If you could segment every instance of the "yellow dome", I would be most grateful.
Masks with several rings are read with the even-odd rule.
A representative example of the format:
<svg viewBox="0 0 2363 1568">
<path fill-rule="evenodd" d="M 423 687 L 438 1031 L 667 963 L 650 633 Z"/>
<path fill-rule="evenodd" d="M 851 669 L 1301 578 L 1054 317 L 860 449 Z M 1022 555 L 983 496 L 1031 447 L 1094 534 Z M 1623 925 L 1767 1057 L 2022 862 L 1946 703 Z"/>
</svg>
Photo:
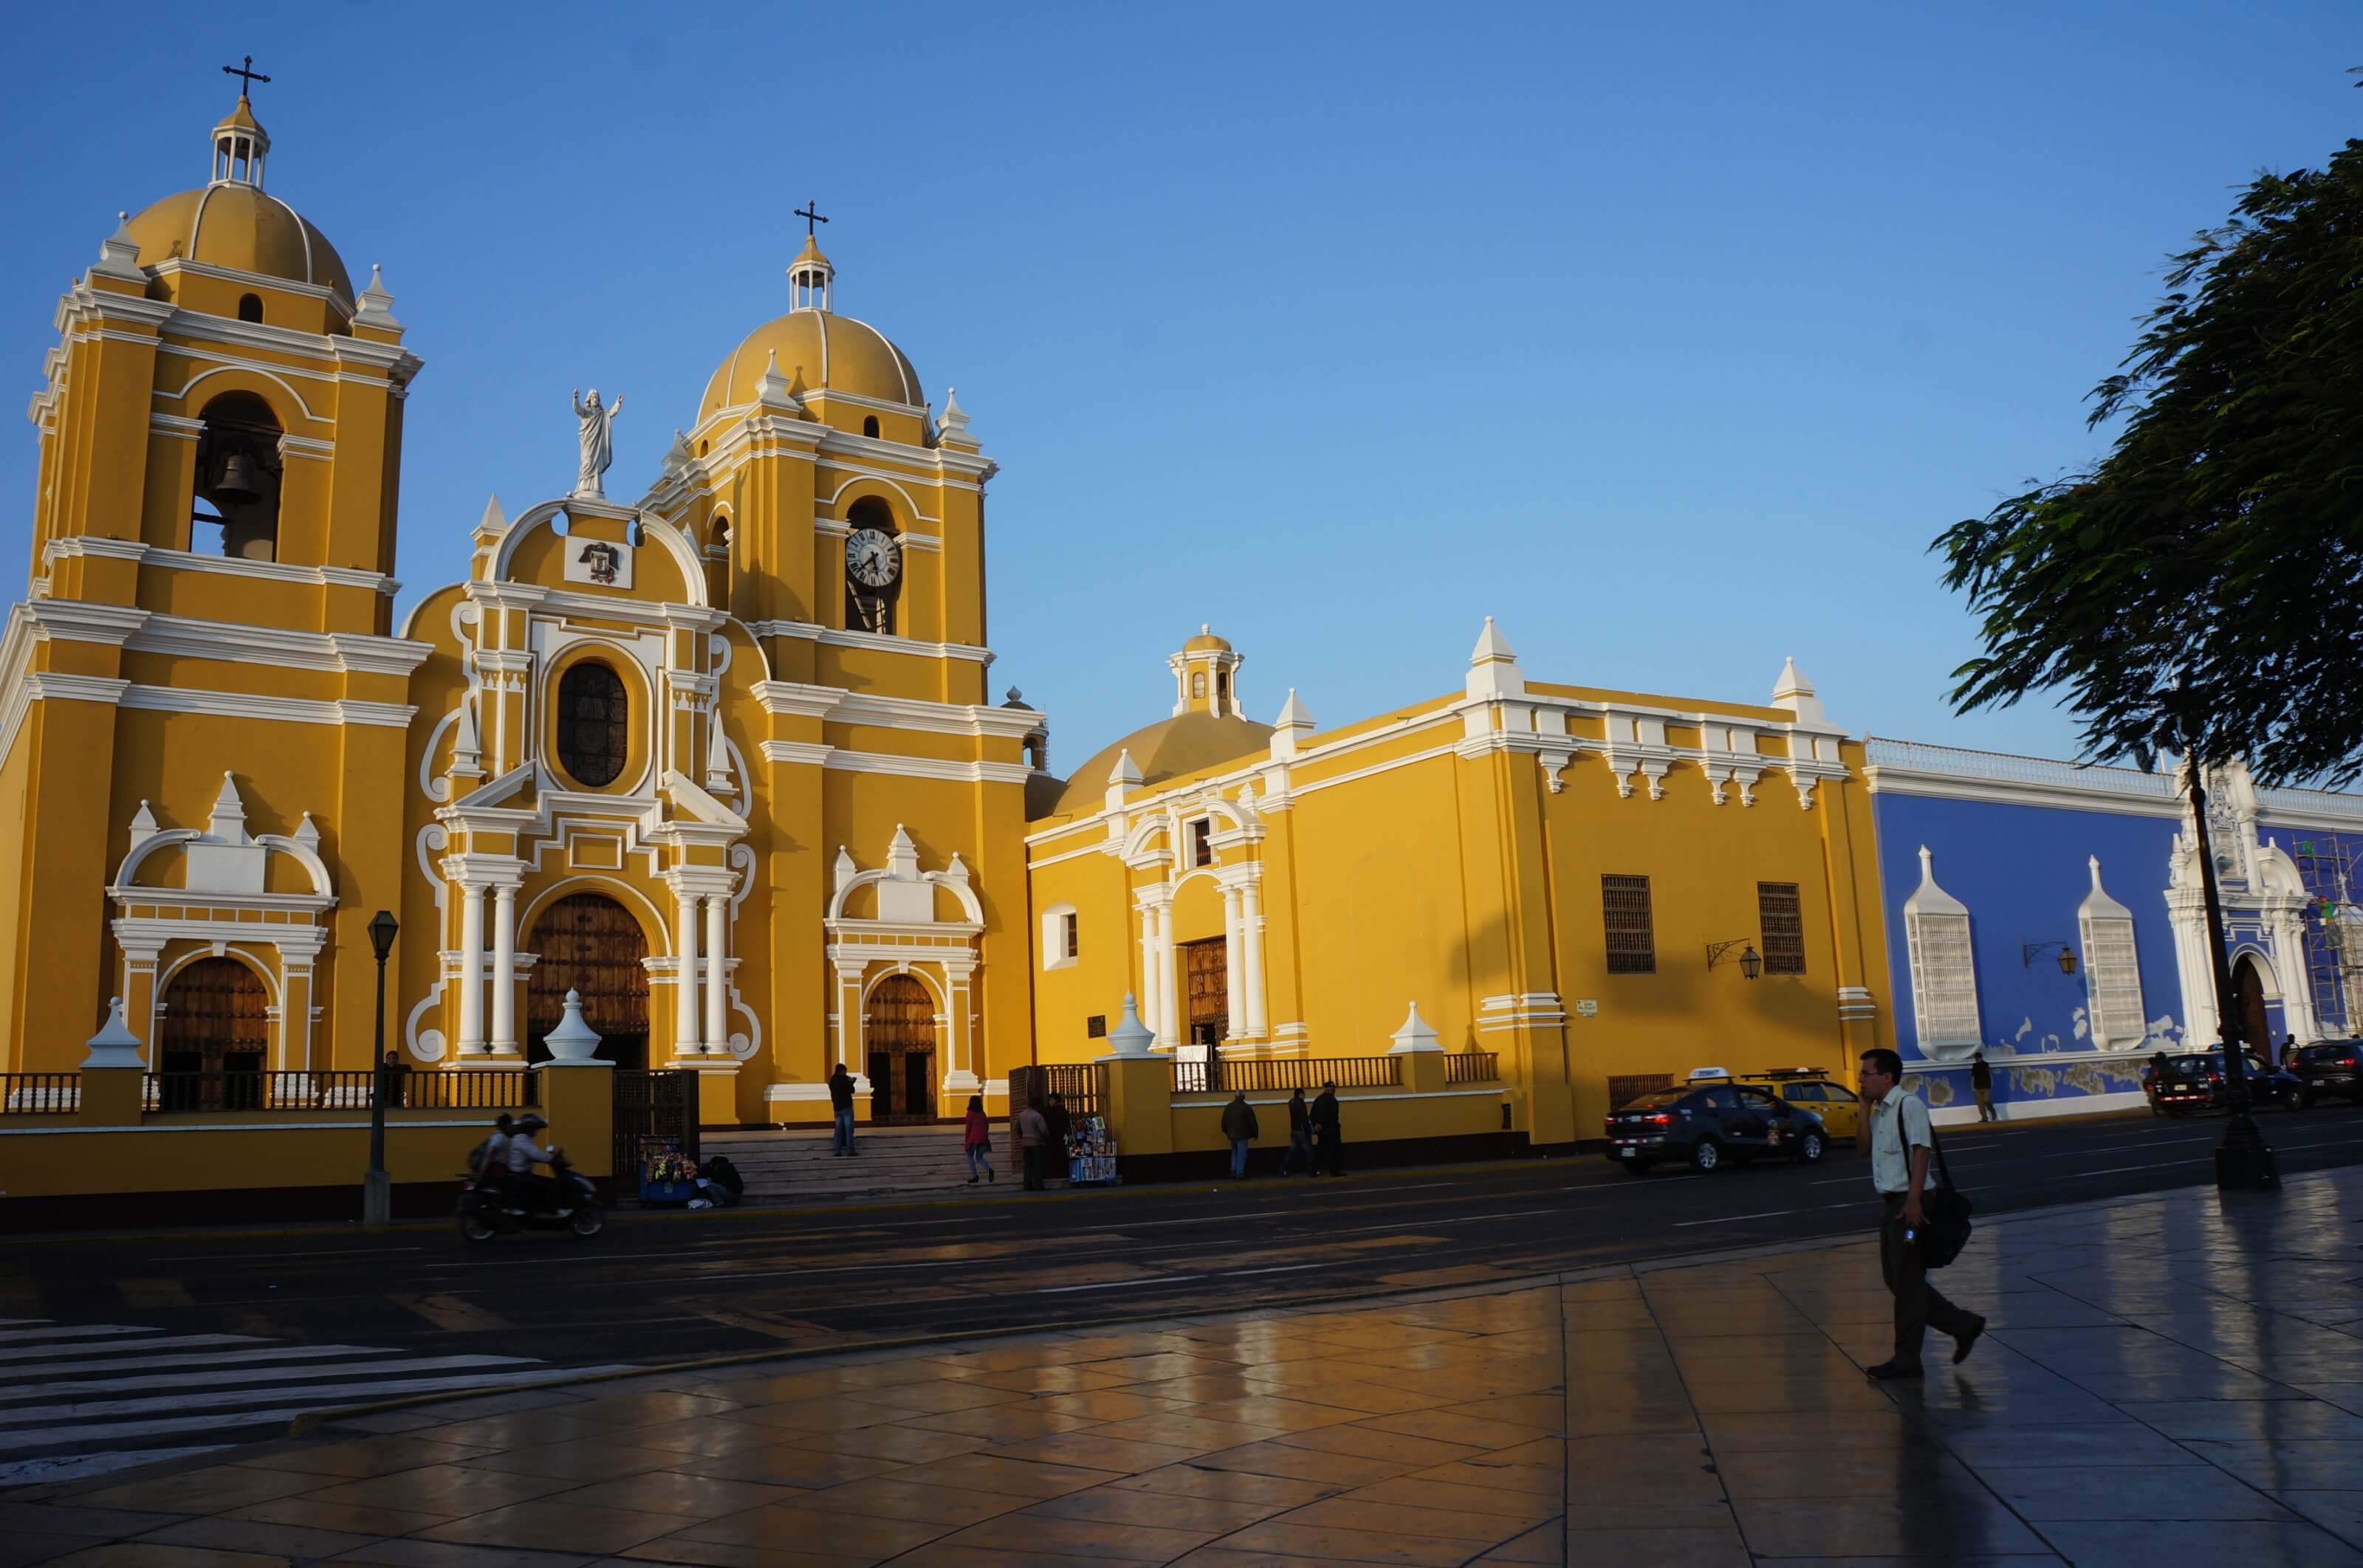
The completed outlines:
<svg viewBox="0 0 2363 1568">
<path fill-rule="evenodd" d="M 1148 725 L 1104 748 L 1073 771 L 1048 814 L 1075 814 L 1097 811 L 1103 804 L 1109 778 L 1121 754 L 1128 751 L 1147 787 L 1267 751 L 1274 728 L 1242 717 L 1190 712 Z"/>
<path fill-rule="evenodd" d="M 1186 653 L 1209 651 L 1228 653 L 1233 651 L 1233 646 L 1221 636 L 1212 634 L 1209 627 L 1202 624 L 1202 633 L 1186 641 L 1182 651 Z"/>
<path fill-rule="evenodd" d="M 751 403 L 770 359 L 775 355 L 781 375 L 810 390 L 839 392 L 916 408 L 921 403 L 919 377 L 904 353 L 874 327 L 849 316 L 808 308 L 794 310 L 754 330 L 717 369 L 706 387 L 698 415 L 701 420 L 722 409 Z"/>
<path fill-rule="evenodd" d="M 349 304 L 352 287 L 344 263 L 323 234 L 285 203 L 247 182 L 224 181 L 164 198 L 128 219 L 128 234 L 139 246 L 139 264 L 152 268 L 168 259 L 179 259 L 329 288 Z"/>
</svg>

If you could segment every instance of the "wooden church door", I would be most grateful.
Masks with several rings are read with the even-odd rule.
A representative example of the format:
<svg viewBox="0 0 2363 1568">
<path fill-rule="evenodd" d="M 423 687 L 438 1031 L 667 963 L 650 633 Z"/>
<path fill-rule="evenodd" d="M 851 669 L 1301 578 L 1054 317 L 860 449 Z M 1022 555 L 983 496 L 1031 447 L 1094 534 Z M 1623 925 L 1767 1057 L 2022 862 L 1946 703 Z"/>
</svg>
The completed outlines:
<svg viewBox="0 0 2363 1568">
<path fill-rule="evenodd" d="M 1207 1047 L 1206 1060 L 1227 1033 L 1228 981 L 1226 941 L 1221 937 L 1181 944 L 1186 988 L 1186 1015 L 1184 1025 L 1191 1045 Z"/>
<path fill-rule="evenodd" d="M 934 1087 L 935 1011 L 932 996 L 921 982 L 909 975 L 887 976 L 871 993 L 864 1009 L 863 1035 L 867 1073 L 872 1088 L 872 1121 L 880 1123 L 928 1121 L 937 1118 Z"/>
<path fill-rule="evenodd" d="M 638 922 L 614 900 L 593 891 L 568 895 L 552 903 L 538 919 L 527 948 L 538 955 L 529 975 L 526 1026 L 528 1061 L 549 1061 L 547 1036 L 562 1021 L 568 989 L 577 991 L 586 1022 L 603 1037 L 598 1055 L 627 1072 L 647 1069 L 649 1023 L 646 941 Z"/>
<path fill-rule="evenodd" d="M 177 972 L 168 987 L 156 1055 L 157 1069 L 166 1076 L 160 1089 L 160 1110 L 251 1109 L 260 1104 L 261 1078 L 268 1048 L 268 996 L 261 977 L 239 960 L 218 955 L 197 960 Z"/>
</svg>

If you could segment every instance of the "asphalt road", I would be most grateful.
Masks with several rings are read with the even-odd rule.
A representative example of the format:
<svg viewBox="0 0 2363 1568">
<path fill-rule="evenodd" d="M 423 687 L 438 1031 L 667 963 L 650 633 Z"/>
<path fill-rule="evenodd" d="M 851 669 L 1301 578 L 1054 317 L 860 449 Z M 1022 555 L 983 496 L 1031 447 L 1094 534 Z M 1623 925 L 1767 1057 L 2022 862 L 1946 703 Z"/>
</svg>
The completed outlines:
<svg viewBox="0 0 2363 1568">
<path fill-rule="evenodd" d="M 782 1348 L 841 1347 L 906 1335 L 1244 1308 L 1333 1293 L 1420 1288 L 1774 1241 L 1863 1234 L 1874 1219 L 1865 1159 L 1848 1148 L 1811 1167 L 1769 1163 L 1701 1176 L 1678 1166 L 1632 1178 L 1603 1156 L 1307 1180 L 1272 1178 L 1027 1197 L 1006 1188 L 923 1205 L 617 1216 L 594 1242 L 543 1231 L 471 1249 L 447 1222 L 370 1233 L 325 1227 L 278 1232 L 36 1240 L 0 1245 L 0 1485 L 48 1475 L 61 1456 L 91 1464 L 274 1435 L 295 1411 L 549 1376 L 553 1368 L 635 1364 Z M 1954 1174 L 1984 1215 L 2211 1181 L 2220 1118 L 1958 1130 L 1946 1138 Z M 2344 1106 L 2262 1118 L 2285 1175 L 2363 1162 L 2363 1110 Z"/>
</svg>

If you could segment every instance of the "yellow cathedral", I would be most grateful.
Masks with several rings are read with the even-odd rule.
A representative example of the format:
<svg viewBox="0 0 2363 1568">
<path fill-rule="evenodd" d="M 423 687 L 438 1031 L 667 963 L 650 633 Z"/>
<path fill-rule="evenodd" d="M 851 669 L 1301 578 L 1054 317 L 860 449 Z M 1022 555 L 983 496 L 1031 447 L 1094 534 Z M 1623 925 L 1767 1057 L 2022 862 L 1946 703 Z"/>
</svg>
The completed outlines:
<svg viewBox="0 0 2363 1568">
<path fill-rule="evenodd" d="M 877 329 L 832 309 L 834 268 L 811 238 L 788 270 L 787 308 L 725 354 L 651 485 L 631 501 L 605 492 L 618 399 L 574 393 L 581 460 L 571 488 L 514 512 L 493 501 L 471 535 L 467 575 L 392 617 L 403 410 L 420 368 L 376 269 L 360 289 L 328 238 L 264 185 L 271 142 L 244 96 L 209 136 L 207 182 L 126 218 L 58 307 L 60 339 L 30 411 L 40 442 L 28 590 L 0 639 L 0 1069 L 67 1070 L 115 998 L 151 1070 L 308 1072 L 368 1065 L 376 1021 L 371 916 L 398 916 L 386 1038 L 414 1072 L 516 1066 L 538 1058 L 571 991 L 619 1066 L 693 1070 L 709 1126 L 826 1121 L 829 1069 L 846 1064 L 879 1117 L 932 1121 L 979 1092 L 1003 1110 L 1013 1067 L 1092 1059 L 1129 993 L 1159 1049 L 1177 1057 L 1367 1057 L 1408 1035 L 1498 1059 L 1504 1123 L 1534 1145 L 1587 1138 L 1614 1094 L 1703 1061 L 1743 1071 L 1888 1043 L 1873 992 L 1881 950 L 1861 756 L 1791 667 L 1769 703 L 1703 702 L 1530 681 L 1490 621 L 1450 694 L 1324 732 L 1292 690 L 1270 725 L 1248 719 L 1232 645 L 1204 631 L 1169 660 L 1170 712 L 1058 778 L 1040 712 L 988 697 L 983 492 L 994 471 L 954 396 L 932 408 L 909 359 Z"/>
</svg>

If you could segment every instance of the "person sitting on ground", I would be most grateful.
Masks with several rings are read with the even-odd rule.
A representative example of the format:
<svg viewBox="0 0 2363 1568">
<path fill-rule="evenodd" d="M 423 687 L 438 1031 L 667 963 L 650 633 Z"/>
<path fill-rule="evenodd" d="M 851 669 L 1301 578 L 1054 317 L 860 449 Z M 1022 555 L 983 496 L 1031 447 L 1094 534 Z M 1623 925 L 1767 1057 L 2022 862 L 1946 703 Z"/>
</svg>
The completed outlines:
<svg viewBox="0 0 2363 1568">
<path fill-rule="evenodd" d="M 990 1124 L 981 1095 L 972 1095 L 968 1102 L 964 1121 L 964 1153 L 971 1173 L 967 1185 L 977 1185 L 980 1168 L 986 1182 L 998 1179 L 989 1160 L 991 1138 Z"/>
</svg>

